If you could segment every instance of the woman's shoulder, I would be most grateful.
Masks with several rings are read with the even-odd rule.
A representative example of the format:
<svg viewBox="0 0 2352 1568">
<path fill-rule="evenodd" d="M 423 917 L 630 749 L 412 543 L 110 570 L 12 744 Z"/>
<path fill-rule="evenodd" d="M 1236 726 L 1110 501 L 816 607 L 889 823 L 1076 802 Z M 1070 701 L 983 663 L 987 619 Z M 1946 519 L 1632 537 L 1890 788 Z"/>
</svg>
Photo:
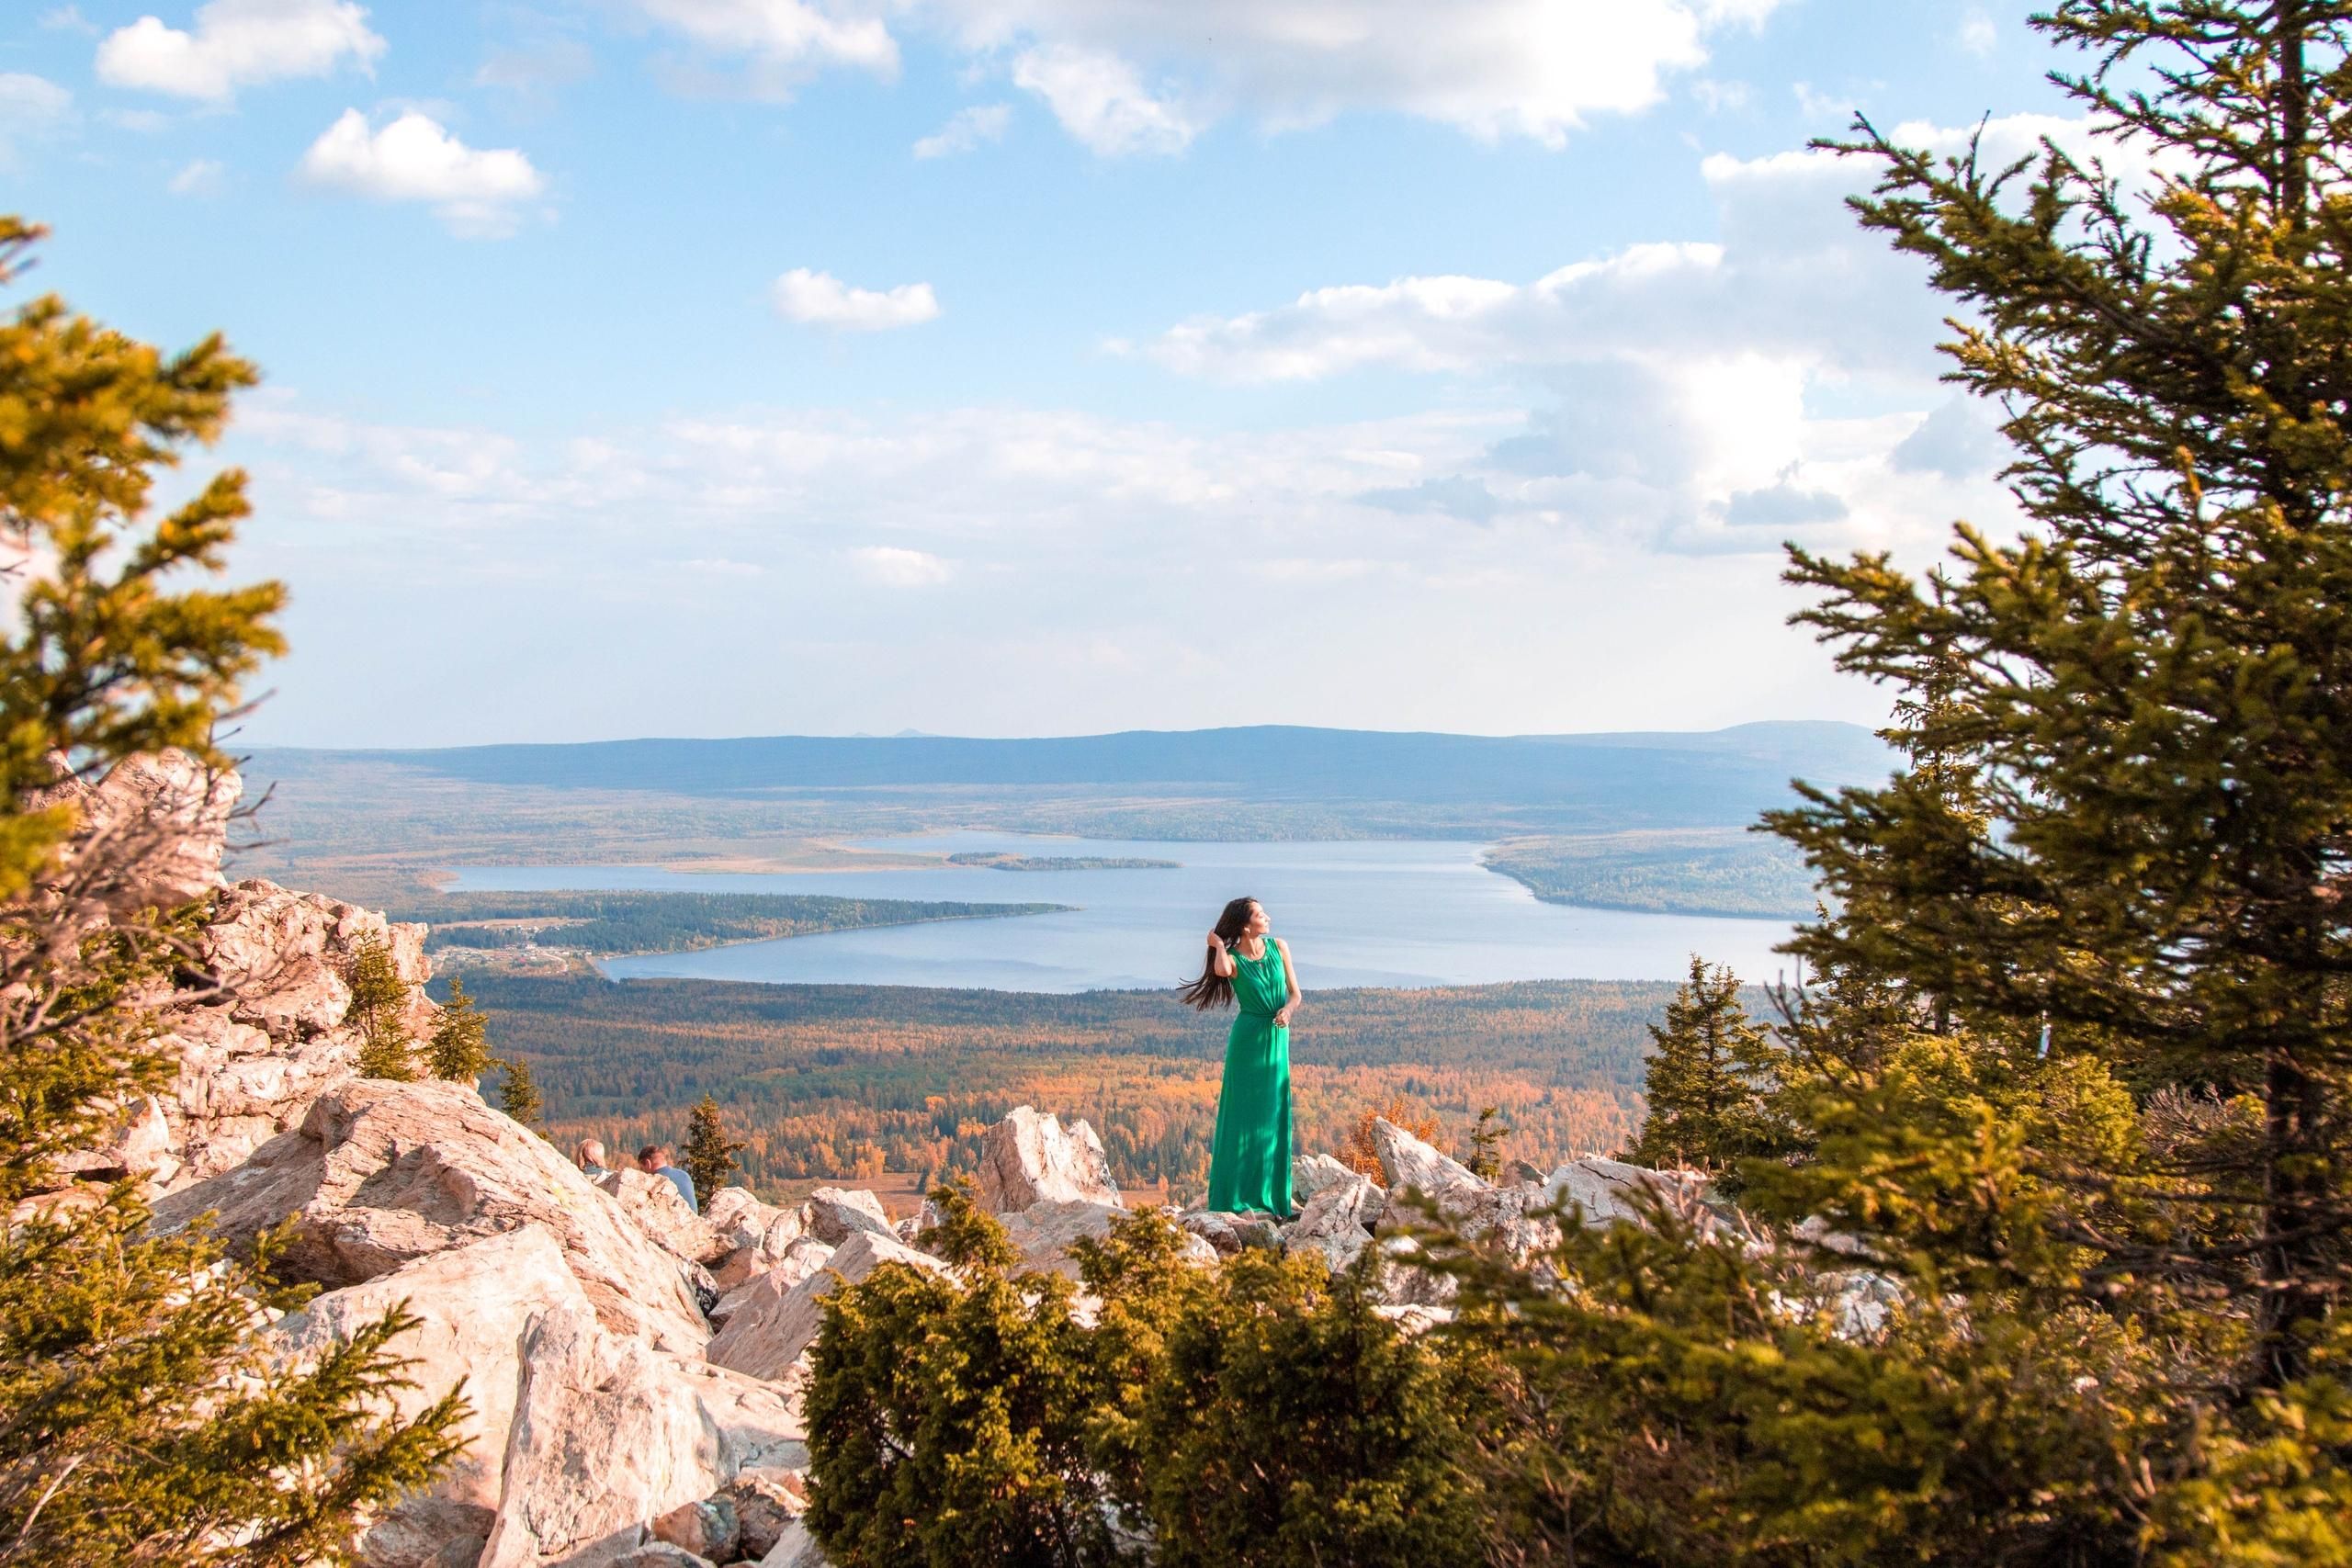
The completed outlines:
<svg viewBox="0 0 2352 1568">
<path fill-rule="evenodd" d="M 1289 951 L 1287 943 L 1283 938 L 1269 933 L 1267 940 L 1269 943 L 1287 956 Z"/>
</svg>

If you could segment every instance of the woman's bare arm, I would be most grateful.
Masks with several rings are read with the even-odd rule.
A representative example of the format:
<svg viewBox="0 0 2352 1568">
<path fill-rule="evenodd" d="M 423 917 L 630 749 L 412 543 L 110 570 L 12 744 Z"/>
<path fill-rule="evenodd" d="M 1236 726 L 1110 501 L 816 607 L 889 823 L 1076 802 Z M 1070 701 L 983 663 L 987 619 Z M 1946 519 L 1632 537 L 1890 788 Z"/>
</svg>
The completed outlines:
<svg viewBox="0 0 2352 1568">
<path fill-rule="evenodd" d="M 1273 1021 L 1277 1026 L 1287 1028 L 1293 1013 L 1303 998 L 1295 964 L 1285 940 L 1272 937 L 1274 944 L 1282 953 L 1288 995 L 1285 1005 L 1276 1015 Z"/>
<path fill-rule="evenodd" d="M 1212 970 L 1218 976 L 1230 979 L 1238 974 L 1237 965 L 1224 940 L 1213 931 L 1207 936 L 1207 943 L 1211 951 L 1210 962 Z"/>
</svg>

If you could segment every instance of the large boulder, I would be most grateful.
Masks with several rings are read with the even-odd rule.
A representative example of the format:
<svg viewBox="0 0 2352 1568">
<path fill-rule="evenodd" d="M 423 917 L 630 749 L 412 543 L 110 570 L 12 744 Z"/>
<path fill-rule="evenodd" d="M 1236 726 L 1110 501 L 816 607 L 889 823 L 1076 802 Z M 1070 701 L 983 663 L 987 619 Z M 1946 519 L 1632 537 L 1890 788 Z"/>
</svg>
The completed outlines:
<svg viewBox="0 0 2352 1568">
<path fill-rule="evenodd" d="M 218 986 L 185 991 L 185 999 L 161 998 L 159 1047 L 176 1058 L 179 1068 L 170 1092 L 161 1097 L 170 1164 L 156 1166 L 154 1189 L 166 1192 L 223 1173 L 263 1143 L 298 1124 L 318 1095 L 356 1074 L 358 1041 L 344 1022 L 351 997 L 344 976 L 358 946 L 372 937 L 384 942 L 398 973 L 413 988 L 404 1024 L 419 1039 L 429 1033 L 437 1009 L 422 993 L 431 969 L 423 949 L 424 925 L 388 922 L 381 914 L 313 894 L 295 893 L 261 880 L 246 880 L 219 894 L 198 940 L 199 959 Z"/>
<path fill-rule="evenodd" d="M 995 1214 L 1020 1212 L 1044 1201 L 1079 1201 L 1121 1207 L 1121 1194 L 1111 1175 L 1101 1140 L 1088 1122 L 1074 1120 L 1066 1129 L 1057 1118 L 1025 1105 L 1017 1108 L 983 1135 L 976 1194 L 981 1207 Z"/>
<path fill-rule="evenodd" d="M 1554 1200 L 1547 1189 L 1530 1182 L 1497 1188 L 1417 1137 L 1383 1119 L 1374 1122 L 1374 1144 L 1389 1187 L 1388 1218 L 1407 1224 L 1426 1218 L 1410 1198 L 1415 1194 L 1433 1204 L 1438 1216 L 1466 1238 L 1485 1240 L 1521 1262 L 1557 1244 L 1558 1224 L 1544 1212 Z"/>
<path fill-rule="evenodd" d="M 1359 1174 L 1336 1157 L 1327 1154 L 1315 1153 L 1295 1156 L 1293 1162 L 1293 1200 L 1303 1207 L 1316 1196 L 1329 1188 L 1345 1185 L 1357 1178 Z"/>
<path fill-rule="evenodd" d="M 729 1249 L 710 1266 L 718 1290 L 732 1292 L 761 1273 L 771 1271 L 797 1243 L 815 1240 L 808 1235 L 811 1218 L 808 1203 L 787 1210 L 769 1205 L 741 1187 L 724 1187 L 712 1196 L 702 1217 Z"/>
<path fill-rule="evenodd" d="M 615 1562 L 653 1543 L 650 1522 L 718 1492 L 747 1467 L 806 1464 L 805 1434 L 783 1390 L 605 1331 L 592 1313 L 557 1309 L 537 1315 L 522 1340 L 520 1377 L 504 1458 L 504 1484 L 497 1514 L 480 1558 L 481 1568 L 541 1568 Z"/>
<path fill-rule="evenodd" d="M 822 1553 L 805 1522 L 795 1519 L 765 1557 L 760 1560 L 758 1568 L 829 1568 L 829 1561 Z"/>
<path fill-rule="evenodd" d="M 757 1253 L 762 1266 L 755 1271 L 741 1276 L 737 1283 L 726 1286 L 724 1274 L 718 1277 L 724 1292 L 708 1314 L 715 1329 L 721 1329 L 745 1305 L 763 1293 L 781 1295 L 830 1263 L 836 1249 L 809 1235 L 800 1235 L 786 1245 L 781 1253 L 772 1258 Z"/>
<path fill-rule="evenodd" d="M 713 1363 L 759 1379 L 781 1379 L 814 1341 L 821 1323 L 821 1302 L 840 1282 L 859 1283 L 883 1262 L 900 1262 L 927 1272 L 944 1273 L 947 1265 L 889 1236 L 858 1231 L 834 1251 L 826 1267 L 786 1288 L 772 1275 L 752 1281 L 749 1294 L 708 1344 L 707 1358 Z"/>
<path fill-rule="evenodd" d="M 1542 1188 L 1544 1201 L 1588 1226 L 1640 1219 L 1636 1200 L 1645 1195 L 1671 1201 L 1697 1198 L 1705 1186 L 1703 1175 L 1690 1171 L 1659 1170 L 1590 1155 L 1555 1168 Z"/>
<path fill-rule="evenodd" d="M 632 1168 L 608 1171 L 594 1183 L 656 1244 L 680 1259 L 703 1266 L 723 1260 L 730 1250 L 728 1237 L 703 1219 L 671 1180 Z"/>
<path fill-rule="evenodd" d="M 827 1187 L 815 1190 L 802 1206 L 805 1231 L 822 1242 L 838 1247 L 854 1234 L 863 1231 L 897 1240 L 886 1210 L 877 1196 L 870 1190 Z"/>
<path fill-rule="evenodd" d="M 226 886 L 220 872 L 229 820 L 243 786 L 234 769 L 209 764 L 187 751 L 171 750 L 122 759 L 96 778 L 78 776 L 63 754 L 52 754 L 57 783 L 29 795 L 22 804 L 28 810 L 70 804 L 77 818 L 73 833 L 48 869 L 48 879 L 74 898 L 92 900 L 118 915 L 185 904 Z"/>
<path fill-rule="evenodd" d="M 404 1500 L 369 1530 L 362 1548 L 368 1568 L 471 1568 L 501 1537 L 499 1561 L 519 1565 L 618 1554 L 646 1543 L 660 1517 L 730 1484 L 746 1468 L 806 1464 L 805 1432 L 783 1391 L 606 1332 L 551 1234 L 536 1224 L 426 1257 L 368 1281 L 316 1298 L 272 1329 L 273 1347 L 289 1357 L 311 1357 L 401 1303 L 421 1322 L 395 1343 L 416 1386 L 393 1395 L 399 1410 L 411 1416 L 463 1381 L 470 1413 L 458 1430 L 465 1446 L 452 1467 L 426 1491 Z"/>
<path fill-rule="evenodd" d="M 1116 1205 L 1079 1200 L 1044 1200 L 1019 1213 L 1001 1216 L 1001 1223 L 1024 1268 L 1037 1272 L 1057 1272 L 1075 1281 L 1080 1272 L 1074 1247 L 1080 1239 L 1106 1240 L 1114 1221 L 1128 1213 Z M 1184 1233 L 1182 1244 L 1186 1260 L 1212 1264 L 1219 1254 L 1213 1239 L 1179 1222 Z"/>
<path fill-rule="evenodd" d="M 591 1310 L 552 1236 L 535 1225 L 432 1255 L 364 1283 L 322 1295 L 279 1322 L 272 1332 L 273 1349 L 309 1359 L 401 1304 L 422 1321 L 396 1342 L 397 1352 L 413 1362 L 406 1374 L 414 1385 L 391 1396 L 401 1416 L 410 1418 L 463 1381 L 470 1412 L 457 1430 L 465 1446 L 449 1469 L 425 1491 L 405 1499 L 369 1531 L 364 1557 L 371 1568 L 434 1568 L 475 1562 L 492 1528 L 503 1490 L 505 1453 L 522 1371 L 521 1349 L 532 1324 L 544 1313 Z"/>
<path fill-rule="evenodd" d="M 1386 1195 L 1368 1178 L 1350 1171 L 1347 1182 L 1325 1187 L 1308 1201 L 1298 1220 L 1282 1230 L 1282 1245 L 1291 1254 L 1312 1251 L 1335 1271 L 1351 1266 L 1368 1244 L 1386 1208 Z"/>
<path fill-rule="evenodd" d="M 321 1095 L 295 1131 L 273 1138 L 236 1169 L 163 1199 L 156 1207 L 157 1224 L 171 1228 L 215 1210 L 217 1232 L 232 1246 L 244 1246 L 290 1215 L 294 1228 L 279 1266 L 293 1276 L 336 1289 L 360 1283 L 468 1242 L 537 1224 L 554 1239 L 599 1321 L 613 1331 L 682 1353 L 699 1353 L 708 1330 L 679 1264 L 543 1139 L 485 1105 L 472 1089 L 452 1083 L 352 1080 Z"/>
</svg>

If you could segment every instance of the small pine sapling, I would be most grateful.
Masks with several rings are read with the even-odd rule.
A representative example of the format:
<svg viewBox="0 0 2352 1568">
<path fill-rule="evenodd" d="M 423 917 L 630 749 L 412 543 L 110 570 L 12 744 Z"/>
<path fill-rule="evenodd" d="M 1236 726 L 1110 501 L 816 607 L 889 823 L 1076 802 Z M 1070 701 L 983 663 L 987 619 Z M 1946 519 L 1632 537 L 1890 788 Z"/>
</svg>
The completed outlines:
<svg viewBox="0 0 2352 1568">
<path fill-rule="evenodd" d="M 700 1207 L 706 1208 L 729 1174 L 739 1168 L 734 1155 L 748 1145 L 728 1138 L 722 1112 L 713 1098 L 706 1094 L 691 1113 L 689 1133 L 683 1146 L 681 1163 L 692 1179 Z"/>
<path fill-rule="evenodd" d="M 452 977 L 448 999 L 442 1006 L 426 1045 L 425 1060 L 432 1077 L 473 1086 L 496 1063 L 487 1045 L 485 1020 L 464 989 L 461 980 Z"/>
<path fill-rule="evenodd" d="M 497 1064 L 504 1069 L 500 1089 L 500 1109 L 514 1121 L 535 1132 L 542 1132 L 543 1100 L 534 1081 L 527 1063 L 520 1059 L 500 1059 Z"/>
<path fill-rule="evenodd" d="M 404 1015 L 411 989 L 399 973 L 388 942 L 381 934 L 372 933 L 360 939 L 350 959 L 345 978 L 352 995 L 344 1021 L 359 1034 L 358 1072 L 362 1077 L 410 1082 L 416 1077 L 413 1043 L 408 1035 Z"/>
</svg>

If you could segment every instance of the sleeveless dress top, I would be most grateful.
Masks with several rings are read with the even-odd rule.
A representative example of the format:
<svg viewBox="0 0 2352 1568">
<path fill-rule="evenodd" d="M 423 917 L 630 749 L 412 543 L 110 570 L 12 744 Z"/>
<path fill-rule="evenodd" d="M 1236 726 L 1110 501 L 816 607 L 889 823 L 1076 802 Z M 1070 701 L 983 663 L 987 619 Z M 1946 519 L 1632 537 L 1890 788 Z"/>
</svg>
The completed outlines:
<svg viewBox="0 0 2352 1568">
<path fill-rule="evenodd" d="M 1272 1021 L 1288 999 L 1288 977 L 1280 949 L 1268 938 L 1259 959 L 1249 958 L 1236 946 L 1230 949 L 1237 971 L 1233 982 L 1238 1010 L 1229 1032 L 1212 1152 L 1207 1208 L 1223 1212 L 1261 1212 L 1281 1216 L 1294 1212 L 1292 1179 L 1292 1115 L 1287 1031 Z"/>
</svg>

